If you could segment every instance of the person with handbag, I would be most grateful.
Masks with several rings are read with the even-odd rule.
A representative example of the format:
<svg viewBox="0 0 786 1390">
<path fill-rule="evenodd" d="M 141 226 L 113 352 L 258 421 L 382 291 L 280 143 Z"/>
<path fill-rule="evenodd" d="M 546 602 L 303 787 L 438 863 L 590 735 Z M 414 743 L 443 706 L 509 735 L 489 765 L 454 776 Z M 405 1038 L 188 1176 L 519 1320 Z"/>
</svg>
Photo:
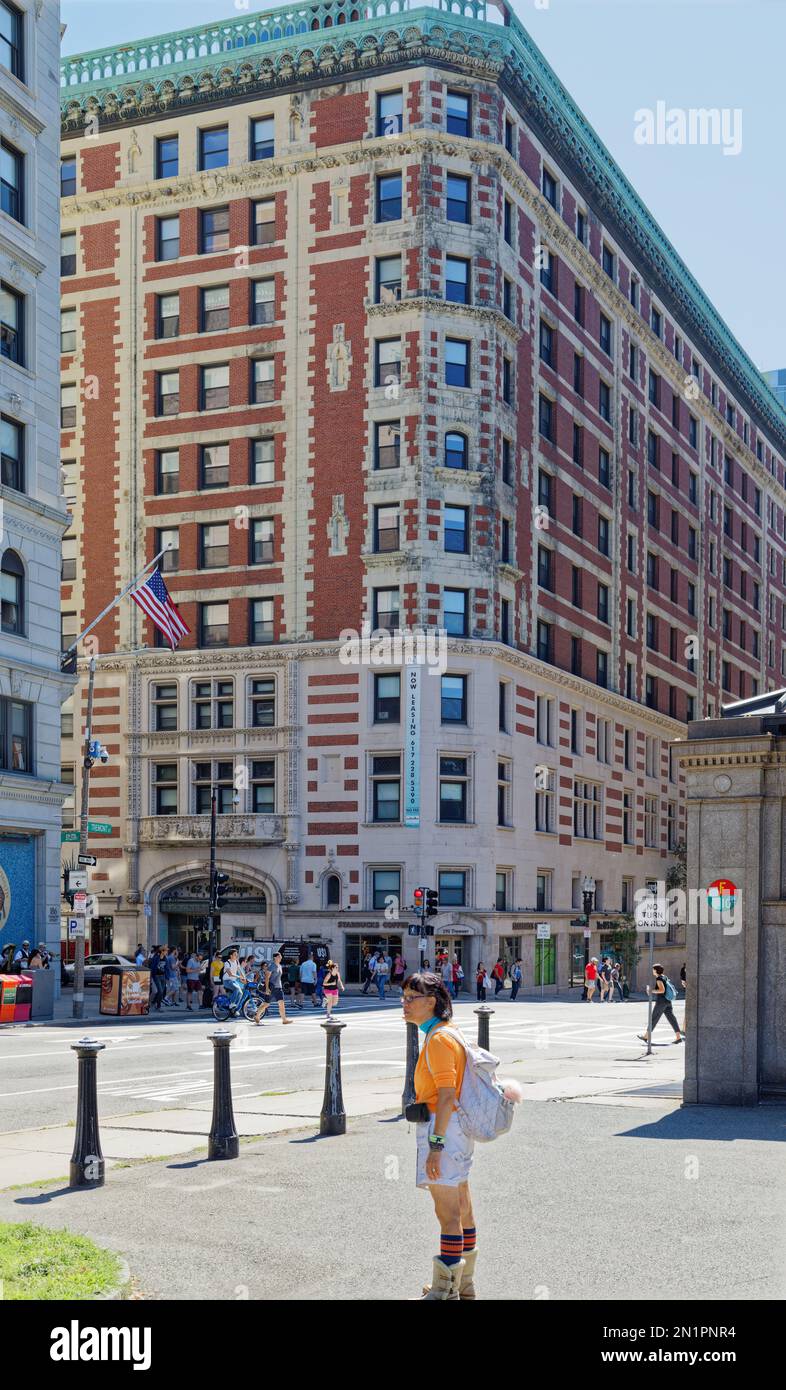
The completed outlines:
<svg viewBox="0 0 786 1390">
<path fill-rule="evenodd" d="M 476 980 L 476 990 L 477 1002 L 486 1002 L 486 981 L 488 977 L 486 973 L 485 967 L 481 961 L 477 967 Z"/>
<path fill-rule="evenodd" d="M 446 984 L 437 974 L 422 971 L 406 978 L 402 992 L 403 1020 L 417 1025 L 424 1038 L 414 1075 L 415 1102 L 406 1108 L 406 1118 L 417 1125 L 416 1186 L 430 1192 L 440 1230 L 440 1253 L 433 1260 L 432 1283 L 424 1287 L 422 1301 L 455 1301 L 475 1298 L 474 1271 L 477 1255 L 475 1222 L 469 1185 L 475 1142 L 464 1133 L 456 1112 L 466 1065 L 466 1051 L 459 1037 L 448 1026 L 452 1018 L 452 1001 Z"/>
</svg>

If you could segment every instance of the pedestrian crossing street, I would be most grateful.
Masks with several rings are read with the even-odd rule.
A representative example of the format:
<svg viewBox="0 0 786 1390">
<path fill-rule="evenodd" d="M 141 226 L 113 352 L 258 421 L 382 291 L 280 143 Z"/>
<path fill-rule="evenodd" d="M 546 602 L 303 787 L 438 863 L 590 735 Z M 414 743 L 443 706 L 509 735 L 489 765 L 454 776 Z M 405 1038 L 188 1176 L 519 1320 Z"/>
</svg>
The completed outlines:
<svg viewBox="0 0 786 1390">
<path fill-rule="evenodd" d="M 644 1048 L 637 1035 L 646 1029 L 647 1002 L 606 1005 L 502 1000 L 490 1018 L 490 1047 L 502 1063 L 537 1058 L 540 1068 L 550 1055 L 557 1061 L 575 1057 L 635 1058 Z M 325 1056 L 324 1012 L 318 1009 L 290 1010 L 293 1025 L 284 1029 L 276 1017 L 268 1019 L 259 1028 L 242 1020 L 233 1021 L 232 1088 L 235 1099 L 264 1093 L 310 1089 L 323 1085 Z M 215 1027 L 205 1019 L 206 1028 L 195 1033 L 192 1046 L 179 1042 L 176 1069 L 166 1068 L 167 1048 L 152 1049 L 150 1074 L 145 1076 L 142 1057 L 134 1057 L 133 1077 L 98 1080 L 100 1094 L 117 1102 L 140 1102 L 142 1107 L 209 1103 L 213 1087 L 213 1049 L 208 1037 Z M 383 1004 L 376 1000 L 354 998 L 344 1001 L 334 1016 L 346 1025 L 341 1036 L 342 1070 L 354 1078 L 404 1075 L 405 1053 L 399 999 Z M 474 1002 L 458 1002 L 454 1019 L 470 1038 L 478 1037 Z M 654 1051 L 673 1046 L 673 1033 L 664 1019 L 654 1035 Z M 165 1036 L 182 1038 L 181 1030 L 169 1028 Z M 683 1006 L 680 1001 L 676 1016 L 682 1022 Z"/>
</svg>

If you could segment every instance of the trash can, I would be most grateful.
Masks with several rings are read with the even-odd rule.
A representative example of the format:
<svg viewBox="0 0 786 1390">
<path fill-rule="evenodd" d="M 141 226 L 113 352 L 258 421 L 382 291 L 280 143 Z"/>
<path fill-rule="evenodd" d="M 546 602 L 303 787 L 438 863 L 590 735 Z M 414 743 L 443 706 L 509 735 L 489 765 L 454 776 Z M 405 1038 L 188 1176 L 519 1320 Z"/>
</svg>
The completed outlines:
<svg viewBox="0 0 786 1390">
<path fill-rule="evenodd" d="M 30 1020 L 32 997 L 32 976 L 22 973 L 17 975 L 0 975 L 0 1022 L 26 1022 Z"/>
<path fill-rule="evenodd" d="M 150 1006 L 150 969 L 112 966 L 102 968 L 100 992 L 100 1014 L 121 1017 L 148 1015 Z"/>
</svg>

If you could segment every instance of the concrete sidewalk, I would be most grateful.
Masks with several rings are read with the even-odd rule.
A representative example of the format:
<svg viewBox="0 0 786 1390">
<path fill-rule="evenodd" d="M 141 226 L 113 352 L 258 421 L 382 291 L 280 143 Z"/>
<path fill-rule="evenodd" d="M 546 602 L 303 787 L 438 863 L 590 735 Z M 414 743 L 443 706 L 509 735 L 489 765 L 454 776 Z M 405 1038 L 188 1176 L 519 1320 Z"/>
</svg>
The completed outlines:
<svg viewBox="0 0 786 1390">
<path fill-rule="evenodd" d="M 786 1183 L 781 1142 L 786 1140 L 786 1111 L 777 1107 L 740 1110 L 679 1107 L 665 1098 L 620 1095 L 604 1091 L 596 1103 L 534 1099 L 519 1108 L 512 1133 L 491 1145 L 477 1145 L 472 1181 L 479 1238 L 478 1287 L 481 1299 L 782 1299 L 786 1294 Z M 437 1247 L 437 1231 L 429 1195 L 414 1188 L 414 1132 L 394 1111 L 395 1097 L 366 1082 L 345 1089 L 348 1110 L 363 1100 L 386 1109 L 350 1119 L 346 1136 L 319 1140 L 314 1123 L 285 1109 L 315 1112 L 316 1093 L 266 1099 L 251 1123 L 276 1126 L 268 1137 L 242 1144 L 238 1160 L 208 1163 L 202 1154 L 108 1170 L 105 1187 L 94 1191 L 50 1189 L 0 1193 L 0 1219 L 67 1228 L 108 1244 L 127 1259 L 137 1292 L 148 1299 L 398 1300 L 416 1297 Z M 124 1129 L 114 1121 L 113 1137 Z"/>
</svg>

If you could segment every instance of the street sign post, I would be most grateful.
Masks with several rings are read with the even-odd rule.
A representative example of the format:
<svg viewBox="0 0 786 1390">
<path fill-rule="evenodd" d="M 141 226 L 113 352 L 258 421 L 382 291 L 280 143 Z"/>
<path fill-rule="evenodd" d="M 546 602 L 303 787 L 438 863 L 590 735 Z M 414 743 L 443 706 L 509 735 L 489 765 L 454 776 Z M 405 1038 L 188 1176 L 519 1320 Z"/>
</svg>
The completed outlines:
<svg viewBox="0 0 786 1390">
<path fill-rule="evenodd" d="M 83 893 L 87 891 L 88 883 L 88 876 L 86 870 L 69 870 L 67 876 L 67 891 L 72 892 L 79 892 Z"/>
<path fill-rule="evenodd" d="M 647 932 L 649 939 L 649 981 L 647 987 L 648 1000 L 647 1055 L 652 1055 L 652 1014 L 653 1006 L 651 981 L 652 983 L 654 955 L 654 937 L 656 931 L 664 931 L 668 929 L 667 906 L 664 900 L 658 897 L 658 884 L 654 881 L 648 881 L 647 886 L 652 896 L 637 903 L 634 912 L 637 930 Z"/>
<path fill-rule="evenodd" d="M 68 933 L 69 939 L 74 939 L 79 936 L 84 935 L 85 929 L 84 920 L 74 916 L 68 918 Z"/>
<path fill-rule="evenodd" d="M 82 865 L 92 867 L 96 866 L 97 860 L 95 856 L 80 853 L 77 858 L 78 865 Z"/>
<path fill-rule="evenodd" d="M 78 831 L 74 830 L 65 830 L 61 832 L 61 843 L 78 843 L 80 839 L 80 835 Z"/>
<path fill-rule="evenodd" d="M 88 821 L 88 833 L 94 835 L 111 835 L 113 827 L 110 823 L 99 821 Z"/>
<path fill-rule="evenodd" d="M 536 941 L 546 941 L 551 939 L 551 928 L 549 922 L 540 922 L 536 924 Z M 543 952 L 541 951 L 540 955 L 541 995 L 543 999 L 545 964 Z"/>
<path fill-rule="evenodd" d="M 83 918 L 86 914 L 87 904 L 87 900 L 88 894 L 84 891 L 78 891 L 74 893 L 74 900 L 73 909 L 75 914 Z"/>
</svg>

